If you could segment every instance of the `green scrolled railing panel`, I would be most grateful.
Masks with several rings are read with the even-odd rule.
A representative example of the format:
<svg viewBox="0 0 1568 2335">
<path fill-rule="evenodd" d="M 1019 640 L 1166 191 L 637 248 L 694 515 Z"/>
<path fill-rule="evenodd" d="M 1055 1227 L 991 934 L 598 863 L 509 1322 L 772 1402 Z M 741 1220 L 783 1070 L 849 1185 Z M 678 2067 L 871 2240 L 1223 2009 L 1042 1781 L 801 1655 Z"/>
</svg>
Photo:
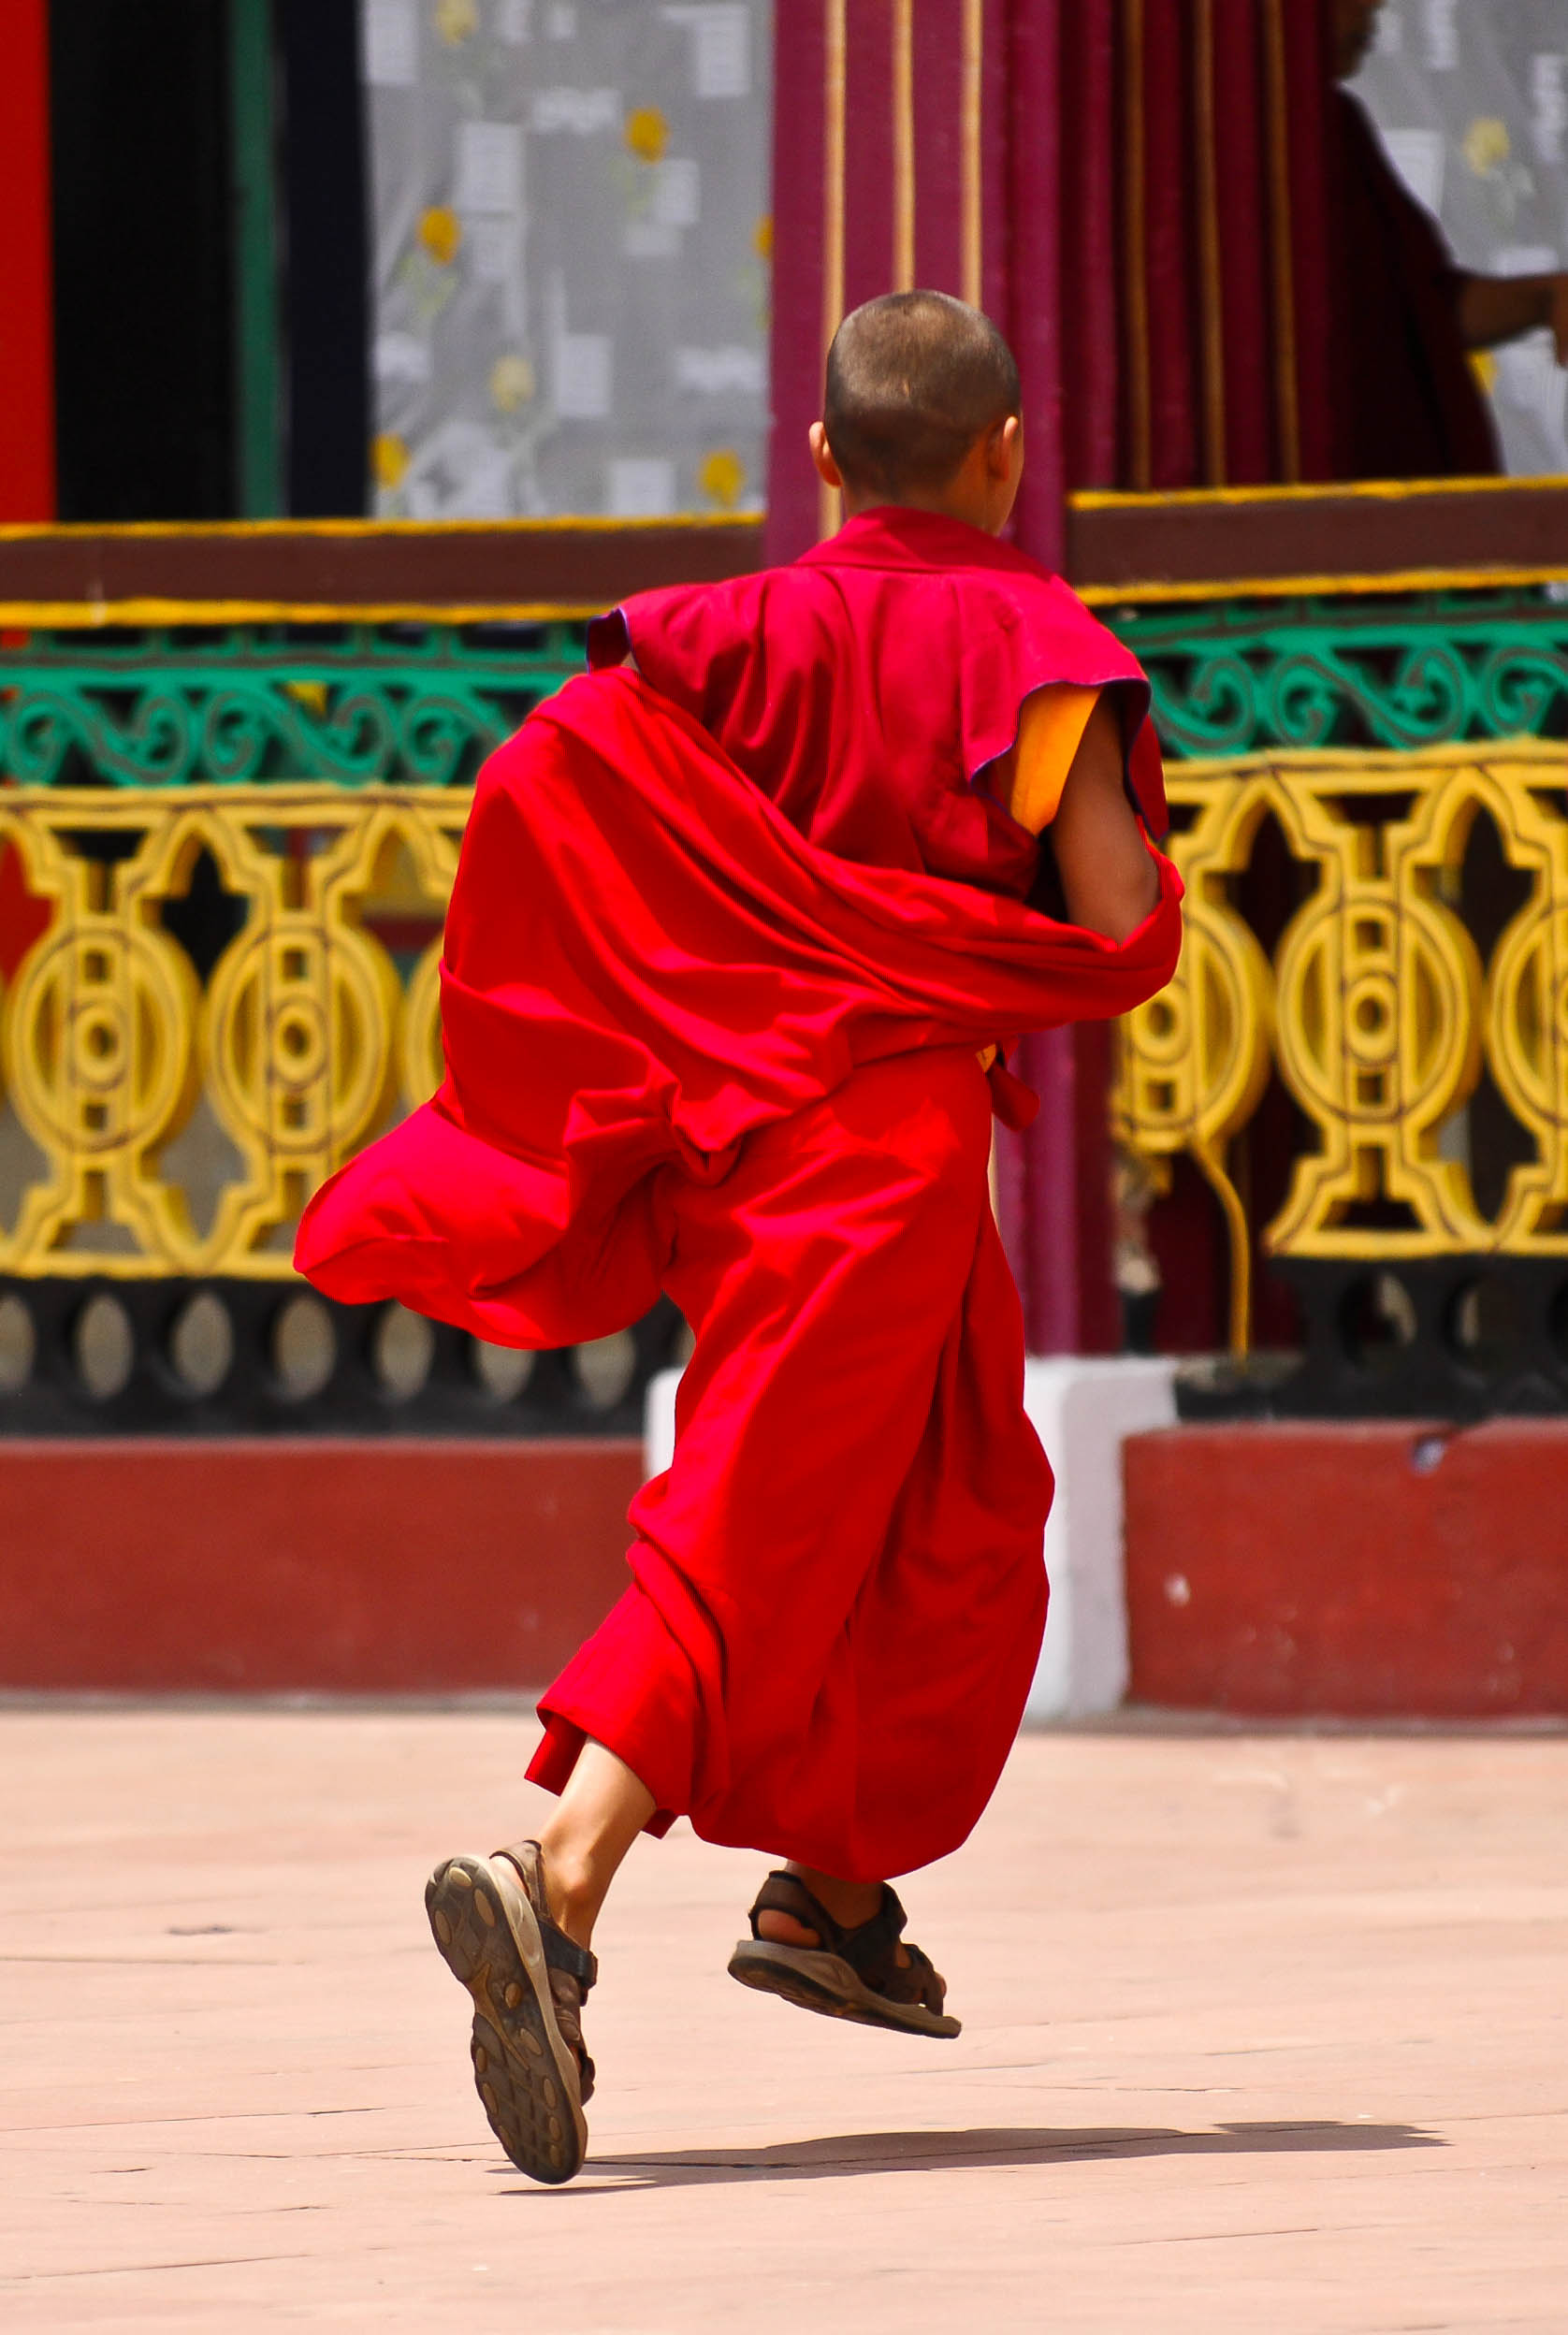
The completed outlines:
<svg viewBox="0 0 1568 2335">
<path fill-rule="evenodd" d="M 1110 620 L 1150 672 L 1156 723 L 1169 754 L 1177 759 L 1240 756 L 1261 749 L 1354 745 L 1408 751 L 1458 742 L 1568 734 L 1568 604 L 1543 591 L 1414 595 L 1368 602 L 1348 598 L 1113 612 Z"/>
<path fill-rule="evenodd" d="M 33 634 L 19 646 L 0 649 L 0 776 L 17 785 L 42 786 L 85 780 L 132 787 L 250 784 L 274 779 L 327 779 L 351 788 L 375 784 L 445 786 L 470 783 L 485 756 L 584 665 L 583 626 L 563 623 L 511 627 L 355 626 L 317 629 L 247 627 L 94 636 L 76 631 Z"/>
</svg>

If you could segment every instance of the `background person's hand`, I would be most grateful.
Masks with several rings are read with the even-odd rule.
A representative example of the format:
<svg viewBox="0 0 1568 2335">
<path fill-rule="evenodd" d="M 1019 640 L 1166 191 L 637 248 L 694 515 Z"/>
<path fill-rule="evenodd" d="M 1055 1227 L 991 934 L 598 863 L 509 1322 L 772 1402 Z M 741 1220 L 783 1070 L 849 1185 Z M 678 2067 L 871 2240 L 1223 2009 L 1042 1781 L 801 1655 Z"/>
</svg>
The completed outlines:
<svg viewBox="0 0 1568 2335">
<path fill-rule="evenodd" d="M 1560 365 L 1568 367 L 1568 270 L 1563 270 L 1552 278 L 1548 322 L 1553 334 L 1557 359 Z"/>
</svg>

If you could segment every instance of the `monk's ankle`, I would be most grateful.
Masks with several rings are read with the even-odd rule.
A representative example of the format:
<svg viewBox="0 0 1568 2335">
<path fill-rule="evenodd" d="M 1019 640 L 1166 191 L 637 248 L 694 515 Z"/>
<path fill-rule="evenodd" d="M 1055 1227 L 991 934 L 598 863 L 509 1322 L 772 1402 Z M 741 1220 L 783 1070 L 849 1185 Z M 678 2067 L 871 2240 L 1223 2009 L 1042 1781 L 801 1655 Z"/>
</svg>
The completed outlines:
<svg viewBox="0 0 1568 2335">
<path fill-rule="evenodd" d="M 552 1851 L 547 1843 L 543 1844 L 544 1878 L 551 1918 L 567 1936 L 582 1947 L 590 1949 L 593 1930 L 606 1891 L 602 1880 L 588 1864 L 581 1863 L 569 1852 Z"/>
</svg>

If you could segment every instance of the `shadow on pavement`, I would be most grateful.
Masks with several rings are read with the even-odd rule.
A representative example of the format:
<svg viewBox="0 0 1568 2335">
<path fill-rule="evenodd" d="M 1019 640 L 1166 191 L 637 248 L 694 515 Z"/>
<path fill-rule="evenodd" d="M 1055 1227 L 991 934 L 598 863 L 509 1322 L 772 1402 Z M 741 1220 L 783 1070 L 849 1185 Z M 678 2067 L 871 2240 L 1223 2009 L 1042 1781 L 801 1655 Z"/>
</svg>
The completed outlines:
<svg viewBox="0 0 1568 2335">
<path fill-rule="evenodd" d="M 610 2176 L 606 2185 L 633 2187 L 715 2184 L 762 2178 L 806 2179 L 1123 2157 L 1233 2155 L 1446 2147 L 1444 2138 L 1403 2124 L 1314 2122 L 1299 2124 L 1233 2124 L 1197 2133 L 1167 2128 L 1067 2128 L 1027 2127 L 860 2134 L 719 2151 L 661 2151 L 614 2156 L 591 2155 L 577 2186 L 592 2185 L 594 2175 Z"/>
</svg>

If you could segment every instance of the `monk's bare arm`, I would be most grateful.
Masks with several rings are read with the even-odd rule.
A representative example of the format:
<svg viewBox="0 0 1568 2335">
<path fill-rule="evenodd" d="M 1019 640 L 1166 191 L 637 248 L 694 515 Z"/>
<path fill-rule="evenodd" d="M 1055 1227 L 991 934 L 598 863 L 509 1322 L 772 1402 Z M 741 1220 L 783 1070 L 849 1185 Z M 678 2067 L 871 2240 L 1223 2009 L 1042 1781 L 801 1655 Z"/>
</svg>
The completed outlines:
<svg viewBox="0 0 1568 2335">
<path fill-rule="evenodd" d="M 1123 730 L 1113 697 L 1106 691 L 1092 715 L 1069 771 L 1050 835 L 1070 921 L 1120 944 L 1154 909 L 1159 895 L 1158 877 L 1125 789 Z"/>
</svg>

